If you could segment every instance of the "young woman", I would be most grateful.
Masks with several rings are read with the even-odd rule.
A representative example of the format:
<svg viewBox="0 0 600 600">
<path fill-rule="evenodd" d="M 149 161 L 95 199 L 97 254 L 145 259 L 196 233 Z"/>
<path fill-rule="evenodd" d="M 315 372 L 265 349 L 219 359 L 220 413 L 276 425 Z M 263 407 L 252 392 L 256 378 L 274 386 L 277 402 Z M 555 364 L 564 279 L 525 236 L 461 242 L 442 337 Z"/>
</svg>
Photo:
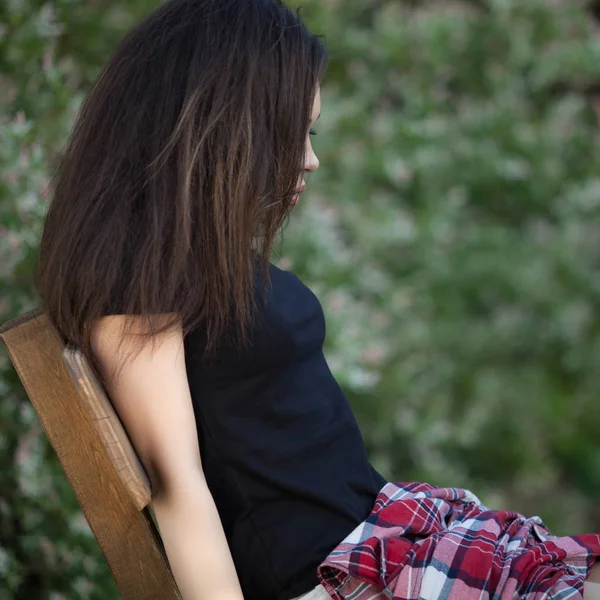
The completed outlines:
<svg viewBox="0 0 600 600">
<path fill-rule="evenodd" d="M 440 586 L 444 556 L 435 553 L 450 537 L 449 524 L 479 523 L 477 535 L 466 530 L 461 539 L 466 548 L 483 539 L 484 525 L 503 522 L 506 513 L 485 512 L 475 498 L 461 491 L 388 482 L 370 465 L 357 423 L 324 358 L 325 319 L 319 300 L 295 275 L 268 262 L 275 236 L 301 196 L 307 176 L 319 166 L 310 142 L 320 111 L 320 86 L 328 60 L 321 37 L 309 33 L 299 16 L 275 0 L 169 0 L 129 32 L 107 64 L 83 104 L 56 176 L 38 255 L 36 284 L 49 316 L 65 340 L 77 344 L 95 367 L 151 479 L 153 508 L 174 576 L 185 600 L 276 600 L 333 598 L 470 598 L 466 590 L 522 589 L 535 594 L 551 576 L 531 567 L 516 578 L 509 547 L 498 564 L 456 576 L 456 556 Z M 581 592 L 600 541 L 594 538 L 560 538 L 544 560 L 539 558 L 540 545 L 529 539 L 522 542 L 525 559 L 537 553 L 540 568 L 552 563 L 553 590 Z M 422 531 L 415 528 L 417 514 L 424 509 L 429 516 L 447 511 L 435 536 L 426 516 Z M 496 551 L 508 538 L 504 528 L 491 537 Z M 407 506 L 415 512 L 406 522 Z M 427 557 L 415 552 L 429 547 Z"/>
</svg>

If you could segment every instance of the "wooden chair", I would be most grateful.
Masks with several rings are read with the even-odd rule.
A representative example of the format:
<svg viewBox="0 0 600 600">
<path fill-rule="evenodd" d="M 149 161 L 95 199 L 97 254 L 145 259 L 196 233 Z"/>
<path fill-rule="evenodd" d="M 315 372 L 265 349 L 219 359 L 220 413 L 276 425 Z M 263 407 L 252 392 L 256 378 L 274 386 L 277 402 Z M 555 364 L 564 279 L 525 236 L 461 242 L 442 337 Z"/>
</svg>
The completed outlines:
<svg viewBox="0 0 600 600">
<path fill-rule="evenodd" d="M 41 306 L 3 324 L 0 328 L 0 336 L 55 452 L 113 575 L 124 600 L 143 600 L 147 599 L 178 600 L 182 598 L 172 574 L 160 535 L 149 507 L 151 489 L 148 477 L 113 407 L 90 364 L 80 350 L 70 345 L 65 346 Z"/>
</svg>

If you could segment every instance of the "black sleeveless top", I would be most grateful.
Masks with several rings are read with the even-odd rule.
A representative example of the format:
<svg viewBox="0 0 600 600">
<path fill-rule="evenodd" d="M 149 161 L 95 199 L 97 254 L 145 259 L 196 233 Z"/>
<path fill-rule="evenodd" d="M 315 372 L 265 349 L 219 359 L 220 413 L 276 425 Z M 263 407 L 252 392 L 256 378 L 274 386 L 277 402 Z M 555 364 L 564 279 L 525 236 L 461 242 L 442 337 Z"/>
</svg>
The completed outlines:
<svg viewBox="0 0 600 600">
<path fill-rule="evenodd" d="M 321 304 L 313 292 L 294 274 L 269 263 L 271 282 L 263 304 L 257 270 L 256 287 L 260 310 L 250 335 L 251 352 L 239 353 L 231 345 L 222 347 L 212 361 L 199 360 L 205 339 L 200 330 L 191 331 L 184 339 L 187 373 L 192 397 L 204 473 L 220 516 L 241 585 L 245 600 L 286 600 L 309 591 L 319 583 L 315 569 L 333 548 L 369 514 L 378 492 L 387 482 L 370 464 L 357 423 L 345 396 L 329 369 L 322 348 L 325 337 L 325 320 Z"/>
</svg>

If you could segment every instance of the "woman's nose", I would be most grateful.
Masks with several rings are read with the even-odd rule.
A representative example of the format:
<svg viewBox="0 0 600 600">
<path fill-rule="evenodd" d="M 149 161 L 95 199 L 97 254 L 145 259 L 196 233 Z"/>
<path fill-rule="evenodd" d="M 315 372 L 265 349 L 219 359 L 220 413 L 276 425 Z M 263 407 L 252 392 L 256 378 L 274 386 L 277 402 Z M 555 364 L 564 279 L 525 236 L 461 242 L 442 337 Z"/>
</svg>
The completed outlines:
<svg viewBox="0 0 600 600">
<path fill-rule="evenodd" d="M 314 172 L 319 166 L 319 161 L 316 155 L 313 150 L 312 145 L 309 140 L 305 161 L 304 168 L 305 171 Z"/>
</svg>

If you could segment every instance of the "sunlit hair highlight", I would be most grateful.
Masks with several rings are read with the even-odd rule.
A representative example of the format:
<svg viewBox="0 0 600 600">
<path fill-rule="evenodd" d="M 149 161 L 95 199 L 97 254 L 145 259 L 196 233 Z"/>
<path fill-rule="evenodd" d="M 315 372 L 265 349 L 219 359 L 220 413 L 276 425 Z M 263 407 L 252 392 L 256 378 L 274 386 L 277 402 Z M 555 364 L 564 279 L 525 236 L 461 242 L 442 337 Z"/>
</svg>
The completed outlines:
<svg viewBox="0 0 600 600">
<path fill-rule="evenodd" d="M 275 239 L 290 210 L 292 198 L 303 167 L 305 145 L 315 93 L 329 61 L 322 36 L 310 34 L 298 14 L 276 0 L 168 0 L 130 31 L 114 52 L 82 104 L 53 181 L 51 197 L 39 248 L 34 280 L 48 315 L 66 342 L 76 343 L 98 369 L 91 347 L 90 324 L 107 313 L 145 315 L 147 326 L 146 340 L 174 326 L 182 326 L 184 335 L 200 326 L 208 337 L 204 356 L 209 358 L 230 331 L 237 331 L 240 346 L 244 345 L 256 305 L 254 286 L 256 268 L 261 266 L 263 294 L 269 281 L 267 264 Z"/>
</svg>

